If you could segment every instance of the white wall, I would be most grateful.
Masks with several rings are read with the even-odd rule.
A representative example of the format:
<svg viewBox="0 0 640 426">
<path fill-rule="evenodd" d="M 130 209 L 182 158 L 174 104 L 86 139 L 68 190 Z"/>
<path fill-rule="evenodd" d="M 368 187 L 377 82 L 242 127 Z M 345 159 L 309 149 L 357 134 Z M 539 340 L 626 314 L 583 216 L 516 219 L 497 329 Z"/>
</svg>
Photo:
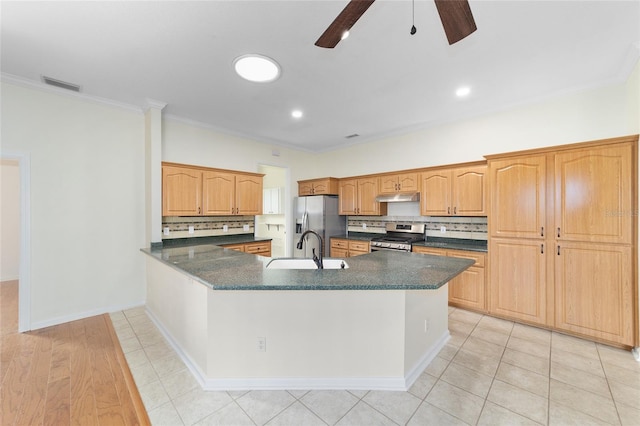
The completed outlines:
<svg viewBox="0 0 640 426">
<path fill-rule="evenodd" d="M 319 176 L 332 175 L 339 177 L 482 160 L 484 155 L 587 141 L 640 133 L 640 121 L 638 110 L 640 95 L 638 80 L 640 72 L 638 64 L 627 82 L 564 96 L 533 104 L 521 106 L 452 123 L 438 125 L 404 135 L 391 137 L 322 154 L 317 159 L 322 171 Z"/>
<path fill-rule="evenodd" d="M 31 329 L 143 303 L 145 299 L 143 254 L 138 251 L 145 244 L 144 203 L 144 120 L 141 112 L 105 105 L 2 82 L 2 152 L 20 152 L 30 154 L 31 240 L 30 266 L 31 286 Z"/>
<path fill-rule="evenodd" d="M 20 172 L 18 162 L 15 160 L 0 159 L 0 276 L 0 281 L 18 280 L 19 276 L 20 246 Z"/>
</svg>

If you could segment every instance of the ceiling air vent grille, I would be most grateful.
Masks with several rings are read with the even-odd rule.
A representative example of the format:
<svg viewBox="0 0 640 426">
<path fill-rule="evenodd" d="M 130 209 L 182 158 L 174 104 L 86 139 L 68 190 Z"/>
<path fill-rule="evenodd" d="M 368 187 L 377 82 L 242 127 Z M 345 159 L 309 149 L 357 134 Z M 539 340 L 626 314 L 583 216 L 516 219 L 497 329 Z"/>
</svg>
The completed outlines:
<svg viewBox="0 0 640 426">
<path fill-rule="evenodd" d="M 81 86 L 71 83 L 59 80 L 46 76 L 42 76 L 42 79 L 45 84 L 72 91 L 77 92 L 81 92 Z"/>
<path fill-rule="evenodd" d="M 355 133 L 353 134 L 351 134 L 344 137 L 347 139 L 355 138 L 361 135 L 358 135 L 360 134 Z"/>
</svg>

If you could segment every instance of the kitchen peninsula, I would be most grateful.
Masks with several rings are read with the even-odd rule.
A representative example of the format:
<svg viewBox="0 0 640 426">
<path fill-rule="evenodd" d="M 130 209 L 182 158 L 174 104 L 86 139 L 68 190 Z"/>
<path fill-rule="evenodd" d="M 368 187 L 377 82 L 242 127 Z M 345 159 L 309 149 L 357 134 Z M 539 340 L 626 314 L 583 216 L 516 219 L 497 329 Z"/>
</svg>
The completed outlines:
<svg viewBox="0 0 640 426">
<path fill-rule="evenodd" d="M 193 246 L 142 250 L 147 255 L 147 310 L 188 366 L 204 389 L 372 389 L 407 390 L 448 340 L 447 282 L 471 265 L 473 260 L 406 253 L 378 252 L 347 259 L 347 269 L 301 270 L 267 269 L 270 258 L 251 255 L 212 245 Z"/>
</svg>

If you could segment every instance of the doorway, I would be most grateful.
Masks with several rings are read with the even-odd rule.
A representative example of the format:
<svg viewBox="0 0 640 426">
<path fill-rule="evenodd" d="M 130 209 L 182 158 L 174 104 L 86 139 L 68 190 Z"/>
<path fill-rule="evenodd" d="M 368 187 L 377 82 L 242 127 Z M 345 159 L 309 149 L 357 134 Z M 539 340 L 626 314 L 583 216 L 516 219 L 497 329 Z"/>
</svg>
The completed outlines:
<svg viewBox="0 0 640 426">
<path fill-rule="evenodd" d="M 30 160 L 27 154 L 11 154 L 3 153 L 0 157 L 0 245 L 0 285 L 6 284 L 18 287 L 18 332 L 25 332 L 31 330 L 30 321 L 31 316 L 30 307 L 30 276 L 29 272 L 30 234 L 30 179 Z"/>
<path fill-rule="evenodd" d="M 255 217 L 255 237 L 272 238 L 271 251 L 271 257 L 284 257 L 287 251 L 286 224 L 290 203 L 287 202 L 288 196 L 288 169 L 282 167 L 260 164 L 257 171 L 264 174 L 263 183 L 263 215 L 259 215 Z"/>
</svg>

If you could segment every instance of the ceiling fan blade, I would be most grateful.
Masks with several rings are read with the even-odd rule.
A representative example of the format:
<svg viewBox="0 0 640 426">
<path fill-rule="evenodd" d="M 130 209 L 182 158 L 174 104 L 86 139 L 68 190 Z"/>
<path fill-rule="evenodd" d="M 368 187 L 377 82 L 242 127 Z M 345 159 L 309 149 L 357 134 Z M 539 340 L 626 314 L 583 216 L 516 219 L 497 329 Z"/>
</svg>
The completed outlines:
<svg viewBox="0 0 640 426">
<path fill-rule="evenodd" d="M 451 45 L 463 39 L 472 33 L 477 29 L 469 4 L 467 0 L 434 0 L 439 13 L 443 27 L 449 43 Z"/>
<path fill-rule="evenodd" d="M 371 5 L 375 0 L 351 0 L 320 37 L 315 43 L 315 46 L 327 48 L 334 48 L 342 38 L 344 32 L 349 30 Z"/>
</svg>

